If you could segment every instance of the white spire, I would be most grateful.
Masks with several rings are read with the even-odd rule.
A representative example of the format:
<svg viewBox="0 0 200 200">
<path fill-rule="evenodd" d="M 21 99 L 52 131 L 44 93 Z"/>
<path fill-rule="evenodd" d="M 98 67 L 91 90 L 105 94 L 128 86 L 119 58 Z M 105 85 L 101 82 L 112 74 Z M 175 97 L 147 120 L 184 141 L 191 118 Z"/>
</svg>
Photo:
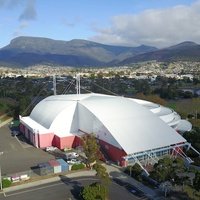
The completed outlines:
<svg viewBox="0 0 200 200">
<path fill-rule="evenodd" d="M 80 74 L 77 74 L 76 77 L 76 83 L 77 95 L 81 94 L 80 93 Z"/>
<path fill-rule="evenodd" d="M 54 95 L 56 95 L 56 75 L 53 75 L 53 85 Z"/>
</svg>

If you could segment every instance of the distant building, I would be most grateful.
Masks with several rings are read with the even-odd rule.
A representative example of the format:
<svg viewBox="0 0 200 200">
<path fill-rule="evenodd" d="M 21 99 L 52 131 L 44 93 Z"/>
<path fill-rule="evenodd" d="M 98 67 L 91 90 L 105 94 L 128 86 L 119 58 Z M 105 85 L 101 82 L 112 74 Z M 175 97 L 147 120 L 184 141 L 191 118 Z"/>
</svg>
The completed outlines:
<svg viewBox="0 0 200 200">
<path fill-rule="evenodd" d="M 192 127 L 188 121 L 182 120 L 177 113 L 170 109 L 154 103 L 142 100 L 127 98 L 118 96 L 114 96 L 90 93 L 91 94 L 57 95 L 47 97 L 37 104 L 29 116 L 24 117 L 20 117 L 20 129 L 28 140 L 36 147 L 43 148 L 54 145 L 60 149 L 69 148 L 75 148 L 81 145 L 80 137 L 85 134 L 89 134 L 94 133 L 102 149 L 113 161 L 117 162 L 123 166 L 136 162 L 148 162 L 156 161 L 160 156 L 174 152 L 180 153 L 182 146 L 190 146 L 187 142 L 178 132 L 190 131 Z"/>
</svg>

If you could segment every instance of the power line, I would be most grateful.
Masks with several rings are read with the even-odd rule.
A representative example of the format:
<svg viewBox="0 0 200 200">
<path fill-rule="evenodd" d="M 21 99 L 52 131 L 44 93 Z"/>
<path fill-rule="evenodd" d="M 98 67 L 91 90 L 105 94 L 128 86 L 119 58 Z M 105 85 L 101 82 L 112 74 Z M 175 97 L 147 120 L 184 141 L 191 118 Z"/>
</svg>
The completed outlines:
<svg viewBox="0 0 200 200">
<path fill-rule="evenodd" d="M 44 84 L 42 88 L 41 90 L 40 88 L 40 90 L 36 97 L 34 97 L 34 98 L 31 102 L 22 113 L 22 117 L 31 107 L 38 99 L 40 95 L 43 91 L 43 90 L 46 86 L 48 83 L 48 82 Z"/>
<path fill-rule="evenodd" d="M 76 80 L 72 79 L 70 82 L 68 81 L 66 82 L 70 83 L 66 86 L 62 93 L 62 94 L 66 94 L 69 89 L 70 89 L 73 84 L 73 82 Z"/>
<path fill-rule="evenodd" d="M 106 89 L 103 87 L 93 82 L 93 84 L 102 89 L 105 91 L 109 92 L 109 93 L 114 95 L 119 96 L 119 95 L 107 89 Z"/>
</svg>

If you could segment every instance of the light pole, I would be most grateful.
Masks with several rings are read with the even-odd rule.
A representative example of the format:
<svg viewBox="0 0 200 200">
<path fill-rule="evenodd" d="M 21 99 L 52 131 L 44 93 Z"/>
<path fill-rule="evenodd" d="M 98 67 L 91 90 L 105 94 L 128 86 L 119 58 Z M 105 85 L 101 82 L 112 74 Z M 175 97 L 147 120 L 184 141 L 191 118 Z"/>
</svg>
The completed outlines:
<svg viewBox="0 0 200 200">
<path fill-rule="evenodd" d="M 2 185 L 2 181 L 1 168 L 1 163 L 0 165 L 0 189 L 2 190 L 3 189 Z M 0 152 L 0 156 L 3 155 L 3 152 Z"/>
</svg>

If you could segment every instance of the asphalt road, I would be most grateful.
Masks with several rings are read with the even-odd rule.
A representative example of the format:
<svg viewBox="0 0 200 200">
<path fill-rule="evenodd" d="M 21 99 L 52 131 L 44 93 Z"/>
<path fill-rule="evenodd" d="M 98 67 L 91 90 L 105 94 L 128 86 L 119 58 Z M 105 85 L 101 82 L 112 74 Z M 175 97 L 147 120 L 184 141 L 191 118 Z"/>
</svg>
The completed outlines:
<svg viewBox="0 0 200 200">
<path fill-rule="evenodd" d="M 31 169 L 31 167 L 35 166 L 39 163 L 46 162 L 50 160 L 50 159 L 54 159 L 54 156 L 51 155 L 41 149 L 38 149 L 29 144 L 25 142 L 23 136 L 17 136 L 15 137 L 11 136 L 11 131 L 8 126 L 5 126 L 0 128 L 0 152 L 3 152 L 3 155 L 0 156 L 0 163 L 3 175 L 8 174 L 6 175 L 11 174 L 19 172 L 26 171 Z"/>
<path fill-rule="evenodd" d="M 0 195 L 0 200 L 19 200 L 17 199 L 24 200 L 36 200 L 34 199 L 41 200 L 47 199 L 50 200 L 76 200 L 80 199 L 79 195 L 78 195 L 82 186 L 92 184 L 90 183 L 95 182 L 98 180 L 94 177 L 81 177 L 74 179 L 62 179 L 62 176 L 60 181 L 59 181 L 47 184 L 29 188 L 27 189 L 19 190 L 12 192 L 5 193 Z M 111 182 L 109 190 L 109 194 L 110 200 L 131 200 L 146 199 L 144 198 L 140 198 L 136 197 L 128 191 L 123 187 L 113 182 Z"/>
</svg>

